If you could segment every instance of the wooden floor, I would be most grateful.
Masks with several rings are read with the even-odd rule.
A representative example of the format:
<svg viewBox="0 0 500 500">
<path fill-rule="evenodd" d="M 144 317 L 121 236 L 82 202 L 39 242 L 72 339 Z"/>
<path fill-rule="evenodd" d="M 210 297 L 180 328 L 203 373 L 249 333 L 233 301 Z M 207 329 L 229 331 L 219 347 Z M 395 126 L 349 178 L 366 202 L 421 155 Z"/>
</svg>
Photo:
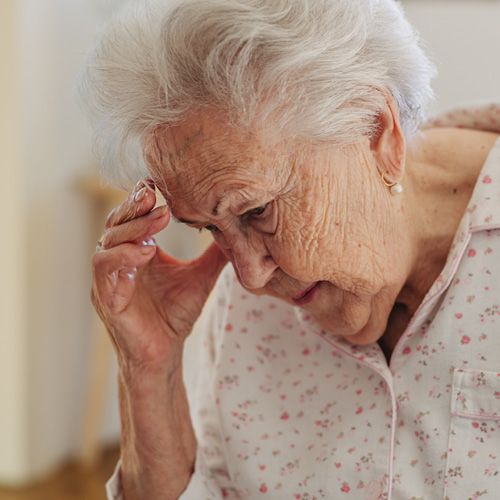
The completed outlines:
<svg viewBox="0 0 500 500">
<path fill-rule="evenodd" d="M 102 460 L 91 470 L 85 470 L 76 463 L 68 463 L 50 477 L 31 486 L 17 490 L 0 488 L 0 500 L 106 500 L 104 484 L 111 475 L 113 471 L 119 456 L 119 447 L 103 451 Z"/>
</svg>

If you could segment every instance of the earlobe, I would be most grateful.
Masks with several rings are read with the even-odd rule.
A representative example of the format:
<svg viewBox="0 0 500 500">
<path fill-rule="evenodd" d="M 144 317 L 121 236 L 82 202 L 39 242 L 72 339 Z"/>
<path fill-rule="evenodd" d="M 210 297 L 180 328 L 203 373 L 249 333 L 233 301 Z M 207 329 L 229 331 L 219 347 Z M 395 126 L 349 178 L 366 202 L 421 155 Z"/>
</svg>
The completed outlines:
<svg viewBox="0 0 500 500">
<path fill-rule="evenodd" d="M 404 174 L 405 158 L 405 154 L 406 146 L 399 119 L 399 111 L 396 103 L 392 95 L 386 94 L 386 107 L 378 116 L 377 128 L 375 133 L 370 142 L 372 151 L 380 174 L 388 186 L 400 182 Z"/>
</svg>

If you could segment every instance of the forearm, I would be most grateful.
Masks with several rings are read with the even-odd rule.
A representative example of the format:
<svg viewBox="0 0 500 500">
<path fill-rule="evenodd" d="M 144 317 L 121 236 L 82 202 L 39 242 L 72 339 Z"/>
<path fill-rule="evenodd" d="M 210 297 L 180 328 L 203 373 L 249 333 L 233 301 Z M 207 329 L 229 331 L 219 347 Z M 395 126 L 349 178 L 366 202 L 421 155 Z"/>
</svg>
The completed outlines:
<svg viewBox="0 0 500 500">
<path fill-rule="evenodd" d="M 182 375 L 181 363 L 176 370 L 119 369 L 119 390 L 122 436 L 121 457 L 122 461 L 121 476 L 125 500 L 162 500 L 177 499 L 186 487 L 193 471 L 196 447 Z"/>
</svg>

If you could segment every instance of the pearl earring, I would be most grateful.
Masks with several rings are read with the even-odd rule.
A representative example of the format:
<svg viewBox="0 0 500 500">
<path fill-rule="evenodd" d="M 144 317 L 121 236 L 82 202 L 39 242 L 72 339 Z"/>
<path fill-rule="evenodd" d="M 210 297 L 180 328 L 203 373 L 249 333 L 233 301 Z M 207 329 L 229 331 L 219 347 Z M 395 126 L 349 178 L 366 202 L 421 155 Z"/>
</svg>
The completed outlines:
<svg viewBox="0 0 500 500">
<path fill-rule="evenodd" d="M 384 184 L 390 188 L 390 191 L 393 195 L 402 193 L 404 190 L 403 185 L 398 182 L 389 183 L 385 178 L 385 174 L 380 174 L 381 177 Z"/>
</svg>

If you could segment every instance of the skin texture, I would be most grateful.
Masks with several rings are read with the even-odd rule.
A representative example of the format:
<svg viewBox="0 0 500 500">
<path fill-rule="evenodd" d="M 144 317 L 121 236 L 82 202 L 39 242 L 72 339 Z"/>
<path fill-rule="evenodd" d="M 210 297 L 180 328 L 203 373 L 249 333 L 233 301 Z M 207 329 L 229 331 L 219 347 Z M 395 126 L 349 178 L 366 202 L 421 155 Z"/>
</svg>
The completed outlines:
<svg viewBox="0 0 500 500">
<path fill-rule="evenodd" d="M 366 137 L 349 146 L 297 144 L 282 139 L 271 130 L 254 133 L 243 133 L 225 126 L 223 116 L 214 111 L 193 113 L 176 126 L 158 128 L 147 144 L 146 154 L 152 178 L 166 199 L 175 218 L 194 222 L 189 226 L 210 229 L 216 242 L 235 268 L 240 283 L 252 293 L 273 295 L 292 304 L 291 297 L 318 280 L 323 282 L 313 301 L 303 306 L 326 329 L 354 344 L 363 345 L 379 341 L 389 356 L 398 338 L 444 264 L 452 239 L 486 155 L 497 135 L 462 129 L 430 129 L 423 134 L 415 149 L 409 152 L 400 128 L 398 112 L 392 99 L 388 97 L 386 111 L 380 115 L 378 135 L 370 141 Z M 379 172 L 384 172 L 386 180 L 401 182 L 406 190 L 402 195 L 392 195 L 382 181 Z M 266 205 L 265 212 L 250 211 Z"/>
<path fill-rule="evenodd" d="M 380 115 L 377 137 L 347 146 L 295 143 L 282 139 L 272 128 L 253 133 L 231 130 L 215 110 L 193 113 L 175 127 L 158 127 L 144 145 L 151 177 L 138 184 L 128 199 L 108 215 L 101 250 L 94 255 L 91 299 L 112 340 L 119 366 L 120 412 L 122 425 L 121 472 L 124 500 L 166 500 L 178 498 L 193 474 L 197 443 L 191 422 L 182 373 L 183 344 L 226 262 L 231 261 L 242 285 L 252 293 L 272 295 L 293 304 L 292 297 L 318 280 L 322 282 L 313 300 L 303 306 L 329 331 L 359 345 L 379 341 L 388 359 L 401 333 L 444 264 L 453 237 L 485 159 L 497 135 L 457 129 L 426 130 L 417 146 L 408 153 L 392 99 L 388 99 L 386 111 Z M 152 242 L 151 237 L 167 226 L 171 215 L 196 222 L 190 225 L 211 229 L 215 241 L 199 258 L 189 262 L 175 260 Z M 393 197 L 382 181 L 379 172 L 389 181 L 402 181 L 404 193 Z M 155 183 L 170 207 L 156 207 Z"/>
</svg>

